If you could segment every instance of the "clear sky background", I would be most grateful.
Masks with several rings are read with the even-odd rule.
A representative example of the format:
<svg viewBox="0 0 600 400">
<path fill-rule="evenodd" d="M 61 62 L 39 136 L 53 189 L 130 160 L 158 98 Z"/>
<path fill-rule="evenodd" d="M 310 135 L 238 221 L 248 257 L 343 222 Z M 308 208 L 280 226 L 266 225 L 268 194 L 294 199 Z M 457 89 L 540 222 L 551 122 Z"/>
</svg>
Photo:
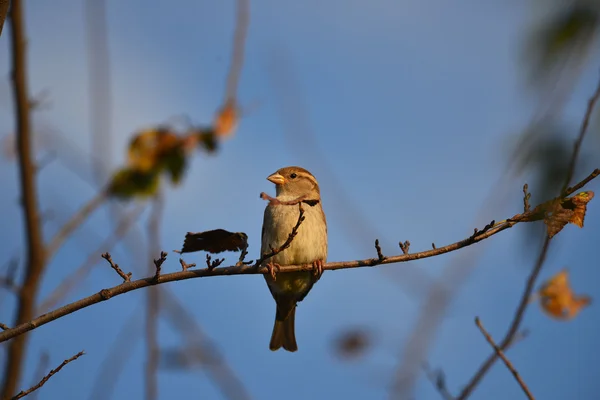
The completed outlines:
<svg viewBox="0 0 600 400">
<path fill-rule="evenodd" d="M 197 154 L 181 187 L 168 189 L 161 237 L 163 250 L 179 249 L 186 232 L 221 228 L 248 233 L 251 259 L 258 254 L 264 203 L 257 194 L 275 190 L 265 178 L 280 167 L 299 164 L 314 173 L 320 183 L 329 229 L 329 261 L 374 257 L 373 239 L 380 238 L 385 254 L 399 254 L 398 241 L 410 240 L 412 252 L 461 240 L 493 219 L 501 220 L 521 211 L 523 175 L 498 188 L 497 183 L 506 168 L 510 145 L 529 121 L 539 102 L 525 82 L 522 43 L 538 13 L 528 2 L 463 0 L 454 3 L 443 0 L 343 0 L 290 2 L 251 0 L 251 19 L 238 98 L 250 108 L 233 137 L 214 155 Z M 404 359 L 403 345 L 412 333 L 431 282 L 457 257 L 477 254 L 476 267 L 450 304 L 427 356 L 428 363 L 445 371 L 450 391 L 457 393 L 492 350 L 472 321 L 477 314 L 498 341 L 509 325 L 537 250 L 526 226 L 520 225 L 468 250 L 411 263 L 326 273 L 298 309 L 296 325 L 299 352 L 292 354 L 267 349 L 276 307 L 261 276 L 196 279 L 169 284 L 255 399 L 386 398 L 394 372 Z M 125 148 L 132 133 L 185 113 L 194 123 L 209 123 L 222 101 L 234 27 L 235 1 L 129 1 L 107 1 L 111 63 L 113 120 L 111 153 L 94 153 L 114 169 L 125 160 Z M 82 1 L 26 2 L 30 92 L 34 95 L 47 88 L 51 107 L 34 115 L 35 129 L 42 138 L 45 131 L 58 131 L 89 160 L 91 156 L 85 20 Z M 61 319 L 36 330 L 32 335 L 22 387 L 30 386 L 41 351 L 49 351 L 51 367 L 83 349 L 88 353 L 55 376 L 40 390 L 39 398 L 86 399 L 112 345 L 126 320 L 137 318 L 132 354 L 117 379 L 112 399 L 143 398 L 143 291 L 136 291 Z M 593 398 L 600 390 L 598 354 L 600 308 L 593 304 L 570 323 L 552 321 L 533 303 L 523 324 L 532 333 L 508 353 L 533 393 L 540 399 Z M 543 280 L 569 266 L 574 290 L 599 298 L 598 242 L 600 230 L 600 206 L 591 202 L 584 231 L 569 225 L 555 240 L 542 276 Z M 55 217 L 46 227 L 47 237 L 96 191 L 56 161 L 45 168 L 38 176 L 42 209 L 54 211 Z M 98 246 L 98 241 L 112 233 L 104 207 L 65 245 L 50 266 L 39 297 L 45 297 Z M 0 168 L 1 206 L 0 255 L 6 260 L 24 249 L 16 163 L 4 158 Z M 219 391 L 200 369 L 159 371 L 160 398 L 221 398 Z M 334 353 L 334 338 L 346 329 L 364 325 L 373 332 L 373 344 L 366 356 L 353 363 L 342 361 Z M 522 392 L 504 365 L 498 362 L 471 398 L 488 400 L 522 398 Z M 9 82 L 8 29 L 0 40 L 0 134 L 7 138 L 14 128 Z M 578 124 L 597 78 L 598 57 L 592 60 L 567 108 L 566 121 Z M 108 266 L 102 263 L 69 299 L 74 300 L 120 282 Z M 112 251 L 113 257 L 127 272 L 146 264 L 122 246 Z M 168 324 L 160 322 L 159 341 L 167 349 L 182 341 Z M 422 373 L 415 390 L 416 399 L 441 398 Z M 0 297 L 0 320 L 10 323 L 11 297 Z M 162 271 L 176 271 L 181 267 L 172 252 Z M 203 265 L 203 254 L 191 254 L 185 260 Z M 500 200 L 487 204 L 491 192 Z M 576 179 L 590 172 L 579 168 Z"/>
</svg>

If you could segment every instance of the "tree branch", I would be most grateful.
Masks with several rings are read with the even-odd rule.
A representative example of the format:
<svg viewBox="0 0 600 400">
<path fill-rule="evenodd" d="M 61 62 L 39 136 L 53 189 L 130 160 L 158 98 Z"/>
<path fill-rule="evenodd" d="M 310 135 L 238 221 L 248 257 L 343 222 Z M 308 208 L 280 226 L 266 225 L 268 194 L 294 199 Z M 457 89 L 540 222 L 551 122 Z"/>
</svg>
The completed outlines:
<svg viewBox="0 0 600 400">
<path fill-rule="evenodd" d="M 475 317 L 475 322 L 481 332 L 500 358 L 502 359 L 509 370 L 513 375 L 519 384 L 526 395 L 530 400 L 535 400 L 529 389 L 525 383 L 520 376 L 520 375 L 505 355 L 503 351 L 498 347 L 491 336 L 486 330 L 483 326 L 481 322 L 479 317 Z"/>
<path fill-rule="evenodd" d="M 551 238 L 546 235 L 542 248 L 538 256 L 536 263 L 529 276 L 516 311 L 507 333 L 503 339 L 499 347 L 501 350 L 505 350 L 512 342 L 514 337 L 517 333 L 523 318 L 537 279 L 545 261 Z M 561 193 L 572 193 L 580 189 L 587 183 L 599 175 L 600 175 L 600 170 L 596 169 L 587 177 L 572 187 L 567 187 L 573 176 L 580 148 L 586 133 L 595 105 L 600 97 L 600 79 L 595 91 L 590 99 L 580 127 L 579 133 L 574 145 L 573 153 L 570 160 L 568 169 Z M 458 396 L 456 400 L 463 400 L 468 397 L 498 358 L 498 354 L 493 352 L 480 367 Z"/>
<path fill-rule="evenodd" d="M 14 96 L 20 181 L 25 224 L 26 244 L 27 252 L 25 266 L 25 276 L 19 295 L 17 303 L 17 315 L 15 325 L 20 325 L 32 319 L 34 315 L 36 297 L 45 265 L 43 239 L 40 224 L 37 202 L 37 190 L 35 180 L 35 167 L 33 161 L 33 154 L 30 121 L 30 108 L 26 76 L 27 70 L 25 30 L 22 0 L 12 0 L 10 14 L 12 69 L 12 87 Z M 2 380 L 0 398 L 8 398 L 15 392 L 21 376 L 26 347 L 27 335 L 22 335 L 10 344 L 4 367 L 5 374 Z"/>
<path fill-rule="evenodd" d="M 1 38 L 4 23 L 8 12 L 9 6 L 9 0 L 0 0 L 0 36 Z"/>
<path fill-rule="evenodd" d="M 73 361 L 77 359 L 81 356 L 85 354 L 83 350 L 72 357 L 63 361 L 58 367 L 52 370 L 45 376 L 42 379 L 39 383 L 32 387 L 24 391 L 19 392 L 18 394 L 11 398 L 11 400 L 17 400 L 28 395 L 29 394 L 43 386 L 50 378 L 61 370 L 64 366 Z"/>
<path fill-rule="evenodd" d="M 264 266 L 235 265 L 223 268 L 192 270 L 187 269 L 182 271 L 160 275 L 159 281 L 153 276 L 133 281 L 126 282 L 114 287 L 102 290 L 95 294 L 64 306 L 0 333 L 0 342 L 3 342 L 57 319 L 82 309 L 120 295 L 142 288 L 170 282 L 203 277 L 233 275 L 245 275 L 270 273 L 269 268 Z M 529 212 L 518 214 L 500 223 L 494 224 L 488 224 L 485 228 L 462 240 L 446 246 L 425 251 L 386 257 L 382 260 L 374 258 L 350 261 L 332 262 L 323 264 L 323 270 L 336 270 L 405 262 L 415 260 L 432 257 L 454 251 L 475 244 L 511 227 L 518 223 L 526 221 L 533 215 L 535 209 Z M 280 266 L 279 272 L 313 271 L 314 267 L 310 264 Z"/>
</svg>

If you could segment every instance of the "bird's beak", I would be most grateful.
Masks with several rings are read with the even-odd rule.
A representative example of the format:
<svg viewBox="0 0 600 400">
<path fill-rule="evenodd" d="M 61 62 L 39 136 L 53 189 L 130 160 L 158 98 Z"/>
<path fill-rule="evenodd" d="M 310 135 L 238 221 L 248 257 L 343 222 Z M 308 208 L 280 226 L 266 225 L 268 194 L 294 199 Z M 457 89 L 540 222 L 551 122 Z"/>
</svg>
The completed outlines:
<svg viewBox="0 0 600 400">
<path fill-rule="evenodd" d="M 268 180 L 276 185 L 281 185 L 285 183 L 285 177 L 278 173 L 275 173 L 267 177 L 267 181 Z"/>
</svg>

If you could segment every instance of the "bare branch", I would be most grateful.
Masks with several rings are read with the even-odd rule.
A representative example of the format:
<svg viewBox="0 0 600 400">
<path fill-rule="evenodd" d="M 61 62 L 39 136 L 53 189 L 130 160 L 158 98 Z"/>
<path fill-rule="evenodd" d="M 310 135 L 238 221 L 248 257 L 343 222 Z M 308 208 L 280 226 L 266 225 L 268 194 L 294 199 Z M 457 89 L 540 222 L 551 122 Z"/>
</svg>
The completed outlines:
<svg viewBox="0 0 600 400">
<path fill-rule="evenodd" d="M 110 254 L 107 252 L 101 255 L 101 257 L 105 259 L 110 265 L 118 274 L 121 278 L 123 278 L 124 282 L 130 282 L 131 280 L 132 273 L 131 272 L 127 273 L 127 274 L 122 271 L 118 265 L 114 263 L 112 259 Z"/>
<path fill-rule="evenodd" d="M 6 341 L 47 323 L 92 305 L 129 292 L 146 287 L 170 282 L 210 276 L 242 275 L 271 273 L 268 267 L 256 264 L 251 266 L 246 265 L 221 268 L 193 270 L 184 269 L 183 271 L 165 274 L 161 275 L 160 283 L 155 280 L 154 276 L 133 281 L 127 281 L 117 286 L 108 289 L 104 289 L 97 293 L 69 304 L 5 331 L 0 333 L 0 342 Z M 334 270 L 354 268 L 404 262 L 437 256 L 463 248 L 486 239 L 519 223 L 527 220 L 533 212 L 518 214 L 500 223 L 495 224 L 492 228 L 481 231 L 482 232 L 446 246 L 421 252 L 386 257 L 382 262 L 377 258 L 350 261 L 323 263 L 323 270 Z M 280 272 L 313 271 L 313 264 L 280 266 Z M 295 229 L 300 225 L 302 217 L 298 219 Z M 273 249 L 271 253 L 275 252 L 279 249 Z M 529 297 L 524 300 L 526 305 Z"/>
<path fill-rule="evenodd" d="M 8 14 L 9 4 L 9 0 L 0 0 L 0 36 L 1 38 L 4 23 L 7 15 Z"/>
<path fill-rule="evenodd" d="M 63 361 L 58 367 L 50 371 L 39 383 L 25 391 L 20 392 L 15 396 L 10 399 L 17 400 L 24 397 L 43 386 L 50 378 L 61 370 L 64 366 L 73 361 L 77 359 L 81 356 L 85 354 L 83 350 L 72 357 Z"/>
<path fill-rule="evenodd" d="M 530 400 L 535 400 L 529 389 L 523 380 L 518 372 L 511 363 L 505 355 L 503 351 L 498 347 L 491 336 L 486 330 L 483 326 L 481 322 L 479 317 L 475 317 L 475 322 L 478 327 L 488 342 L 492 347 L 495 351 L 498 356 L 502 359 L 509 370 L 513 375 L 519 384 L 526 395 Z"/>
<path fill-rule="evenodd" d="M 30 111 L 27 76 L 27 67 L 24 7 L 22 0 L 12 0 L 10 12 L 10 46 L 12 77 L 12 89 L 14 95 L 19 174 L 25 226 L 26 248 L 25 275 L 16 308 L 16 325 L 29 321 L 34 316 L 36 295 L 43 276 L 45 265 L 44 246 L 37 201 L 38 197 L 35 179 L 35 166 L 33 160 L 33 151 L 30 122 Z M 15 393 L 22 371 L 22 366 L 26 354 L 27 334 L 18 338 L 8 346 L 8 351 L 3 370 L 4 374 L 0 391 L 0 399 L 8 398 Z"/>
<path fill-rule="evenodd" d="M 11 329 L 6 325 L 7 324 L 2 323 L 0 323 L 0 329 L 5 330 Z"/>
<path fill-rule="evenodd" d="M 549 247 L 551 239 L 547 234 L 535 265 L 528 278 L 518 306 L 507 333 L 501 342 L 499 348 L 504 351 L 512 342 L 519 329 L 532 293 L 539 275 L 544 264 Z M 573 153 L 570 160 L 565 182 L 561 190 L 561 196 L 565 194 L 569 195 L 580 189 L 587 183 L 599 175 L 600 175 L 600 170 L 596 169 L 587 177 L 572 187 L 568 187 L 573 176 L 581 145 L 586 134 L 590 119 L 596 103 L 600 97 L 600 79 L 594 93 L 588 102 L 588 106 L 584 115 L 580 128 L 578 136 L 575 142 Z M 493 352 L 480 367 L 472 378 L 465 386 L 456 400 L 463 400 L 468 397 L 498 358 L 498 354 Z"/>
</svg>

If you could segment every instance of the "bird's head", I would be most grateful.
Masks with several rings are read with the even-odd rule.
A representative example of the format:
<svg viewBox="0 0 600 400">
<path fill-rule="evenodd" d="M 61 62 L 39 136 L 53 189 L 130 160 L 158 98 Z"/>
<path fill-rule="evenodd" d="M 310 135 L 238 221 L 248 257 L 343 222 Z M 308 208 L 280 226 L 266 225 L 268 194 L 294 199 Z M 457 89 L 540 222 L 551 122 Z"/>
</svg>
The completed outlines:
<svg viewBox="0 0 600 400">
<path fill-rule="evenodd" d="M 276 185 L 276 196 L 296 197 L 305 196 L 309 198 L 319 199 L 320 195 L 320 191 L 317 180 L 310 172 L 303 168 L 295 166 L 288 166 L 280 169 L 266 178 Z"/>
</svg>

